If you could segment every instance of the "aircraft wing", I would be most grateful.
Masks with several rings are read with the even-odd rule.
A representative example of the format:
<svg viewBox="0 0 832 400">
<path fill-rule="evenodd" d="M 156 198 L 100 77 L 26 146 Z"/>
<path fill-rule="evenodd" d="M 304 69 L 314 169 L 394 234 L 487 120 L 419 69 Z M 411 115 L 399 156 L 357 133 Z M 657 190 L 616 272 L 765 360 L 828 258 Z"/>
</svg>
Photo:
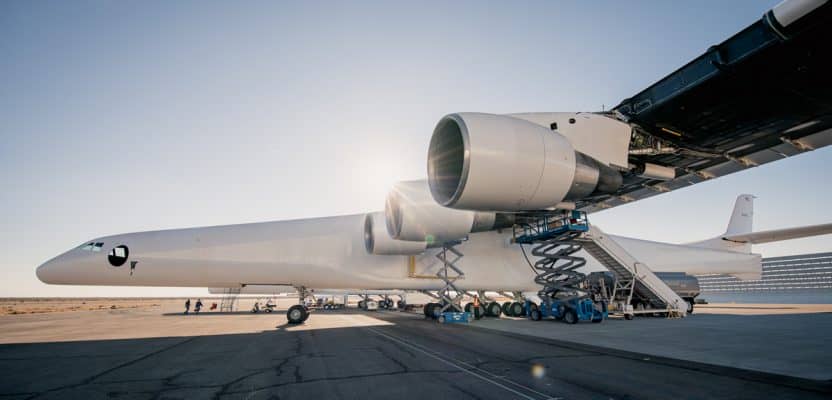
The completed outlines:
<svg viewBox="0 0 832 400">
<path fill-rule="evenodd" d="M 623 186 L 614 194 L 588 198 L 577 203 L 577 208 L 589 212 L 605 209 L 670 191 L 826 146 L 832 143 L 832 49 L 828 38 L 832 37 L 832 4 L 826 0 L 787 0 L 768 12 L 759 20 L 634 96 L 623 101 L 608 114 L 627 123 L 633 128 L 629 160 L 634 165 L 652 164 L 675 168 L 676 178 L 669 180 L 650 179 L 633 173 L 625 173 Z"/>
<path fill-rule="evenodd" d="M 772 230 L 733 235 L 722 237 L 725 240 L 742 243 L 758 244 L 795 239 L 812 236 L 828 234 L 832 234 L 832 223 L 828 224 L 824 224 L 801 227 Z"/>
</svg>

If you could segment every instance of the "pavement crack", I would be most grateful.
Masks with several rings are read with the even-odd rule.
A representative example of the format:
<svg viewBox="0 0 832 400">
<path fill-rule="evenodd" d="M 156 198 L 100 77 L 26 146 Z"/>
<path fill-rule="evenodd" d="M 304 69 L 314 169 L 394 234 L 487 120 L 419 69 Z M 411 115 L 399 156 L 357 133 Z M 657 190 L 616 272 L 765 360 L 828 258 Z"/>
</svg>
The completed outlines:
<svg viewBox="0 0 832 400">
<path fill-rule="evenodd" d="M 74 388 L 89 384 L 93 384 L 96 379 L 122 368 L 132 365 L 169 350 L 184 344 L 186 344 L 196 339 L 196 337 L 191 337 L 186 339 L 162 348 L 116 366 L 105 370 L 92 376 L 88 377 L 77 383 L 63 385 L 40 392 L 29 398 L 30 399 L 34 399 L 45 394 Z"/>
<path fill-rule="evenodd" d="M 410 370 L 407 365 L 400 360 L 389 353 L 381 346 L 380 346 L 375 349 L 379 352 L 379 353 L 389 360 L 395 364 L 405 372 L 407 372 Z"/>
<path fill-rule="evenodd" d="M 400 371 L 383 373 L 361 374 L 338 377 L 327 377 L 311 379 L 297 382 L 289 382 L 264 386 L 253 389 L 257 391 L 299 384 L 305 384 L 332 381 L 340 381 L 354 379 L 404 375 L 409 374 L 422 374 L 426 373 L 433 374 L 461 374 L 461 371 L 435 370 L 416 370 L 414 371 Z M 249 393 L 249 391 L 230 391 L 223 394 L 229 395 L 236 394 Z"/>
</svg>

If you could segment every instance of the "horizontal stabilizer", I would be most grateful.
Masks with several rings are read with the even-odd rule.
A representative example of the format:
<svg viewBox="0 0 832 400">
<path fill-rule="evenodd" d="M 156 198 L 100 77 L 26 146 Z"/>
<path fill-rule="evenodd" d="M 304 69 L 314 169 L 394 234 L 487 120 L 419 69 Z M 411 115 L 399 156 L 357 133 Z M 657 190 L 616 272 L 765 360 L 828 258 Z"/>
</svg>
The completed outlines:
<svg viewBox="0 0 832 400">
<path fill-rule="evenodd" d="M 723 236 L 724 240 L 740 243 L 757 244 L 788 240 L 827 234 L 832 234 L 832 223 L 824 224 L 800 227 L 763 231 Z"/>
</svg>

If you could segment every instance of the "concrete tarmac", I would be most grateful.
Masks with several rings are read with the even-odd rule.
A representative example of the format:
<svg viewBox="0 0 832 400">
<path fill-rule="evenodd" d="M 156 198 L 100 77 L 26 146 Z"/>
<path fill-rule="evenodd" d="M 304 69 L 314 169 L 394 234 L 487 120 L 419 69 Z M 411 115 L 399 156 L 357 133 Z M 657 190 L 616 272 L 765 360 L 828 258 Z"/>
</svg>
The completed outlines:
<svg viewBox="0 0 832 400">
<path fill-rule="evenodd" d="M 611 318 L 600 324 L 580 324 L 569 326 L 557 321 L 533 321 L 523 318 L 486 318 L 470 326 L 563 341 L 603 347 L 649 355 L 758 371 L 816 380 L 832 380 L 832 348 L 828 347 L 832 334 L 832 313 L 784 314 L 775 309 L 772 315 L 760 315 L 761 309 L 742 310 L 751 314 L 728 315 L 723 307 L 718 314 L 698 314 L 682 319 L 640 317 L 630 321 L 619 318 Z"/>
<path fill-rule="evenodd" d="M 176 312 L 126 310 L 118 313 L 106 311 L 6 317 L 0 321 L 0 331 L 8 344 L 0 345 L 0 398 L 27 399 L 71 398 L 168 399 L 178 398 L 249 399 L 295 398 L 346 399 L 553 399 L 581 399 L 828 398 L 831 393 L 829 383 L 688 362 L 487 329 L 438 324 L 415 314 L 394 312 L 318 311 L 302 326 L 287 326 L 283 314 L 259 314 L 241 313 L 186 316 Z M 32 339 L 25 341 L 26 331 Z"/>
</svg>

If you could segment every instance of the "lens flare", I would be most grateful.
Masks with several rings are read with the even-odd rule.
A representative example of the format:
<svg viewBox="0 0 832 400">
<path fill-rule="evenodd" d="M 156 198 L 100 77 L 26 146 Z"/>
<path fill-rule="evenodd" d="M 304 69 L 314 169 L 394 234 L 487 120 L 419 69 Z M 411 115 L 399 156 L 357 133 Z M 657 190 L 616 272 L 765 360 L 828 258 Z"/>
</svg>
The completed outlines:
<svg viewBox="0 0 832 400">
<path fill-rule="evenodd" d="M 531 367 L 531 373 L 534 378 L 538 379 L 542 379 L 545 375 L 545 368 L 543 365 L 539 364 L 533 364 Z"/>
</svg>

